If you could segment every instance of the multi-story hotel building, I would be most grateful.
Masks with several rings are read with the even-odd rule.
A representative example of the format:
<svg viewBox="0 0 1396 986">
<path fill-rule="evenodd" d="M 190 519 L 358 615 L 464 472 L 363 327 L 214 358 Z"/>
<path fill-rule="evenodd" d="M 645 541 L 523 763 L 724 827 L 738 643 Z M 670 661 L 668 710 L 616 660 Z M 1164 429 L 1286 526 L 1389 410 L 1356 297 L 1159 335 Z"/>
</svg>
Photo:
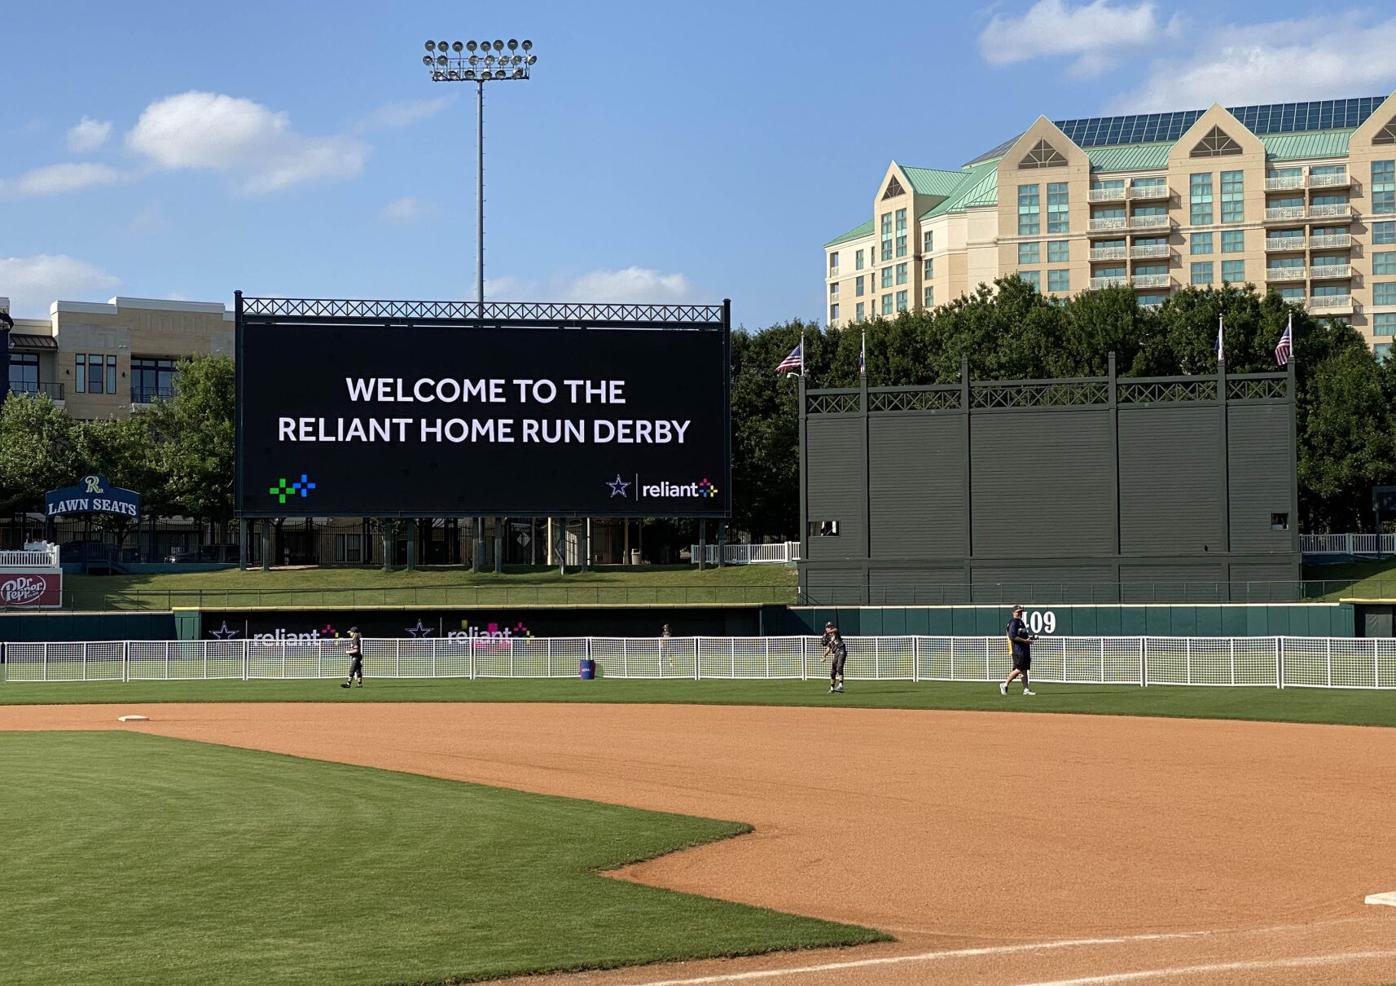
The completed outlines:
<svg viewBox="0 0 1396 986">
<path fill-rule="evenodd" d="M 952 171 L 890 164 L 874 194 L 871 219 L 825 244 L 828 323 L 836 326 L 944 303 L 1000 276 L 1016 273 L 1046 294 L 1067 295 L 1087 288 L 1130 285 L 1142 304 L 1157 304 L 1179 287 L 1251 283 L 1357 327 L 1381 353 L 1389 352 L 1396 333 L 1396 96 L 1374 97 L 1068 120 L 1039 119 L 1022 134 Z"/>
</svg>

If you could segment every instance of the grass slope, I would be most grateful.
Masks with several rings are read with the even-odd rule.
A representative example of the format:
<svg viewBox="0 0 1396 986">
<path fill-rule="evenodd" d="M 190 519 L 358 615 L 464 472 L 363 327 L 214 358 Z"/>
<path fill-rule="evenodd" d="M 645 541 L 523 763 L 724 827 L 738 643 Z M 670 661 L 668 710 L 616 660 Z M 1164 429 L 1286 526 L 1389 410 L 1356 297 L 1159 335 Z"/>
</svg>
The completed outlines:
<svg viewBox="0 0 1396 986">
<path fill-rule="evenodd" d="M 270 681 L 194 681 L 19 683 L 0 684 L 0 706 L 26 704 L 115 703 L 133 706 L 172 702 L 293 702 L 298 701 L 377 702 L 573 702 L 748 705 L 1040 712 L 1229 719 L 1396 727 L 1396 703 L 1389 693 L 1372 690 L 1168 687 L 1034 683 L 1035 697 L 1001 696 L 993 683 L 850 681 L 846 695 L 829 695 L 824 681 L 665 681 L 545 679 L 426 679 L 370 679 L 364 689 L 342 690 L 335 680 Z"/>
<path fill-rule="evenodd" d="M 787 603 L 795 601 L 796 570 L 778 565 L 752 565 L 699 571 L 695 566 L 610 568 L 559 575 L 556 569 L 512 567 L 501 575 L 446 568 L 385 572 L 367 569 L 226 570 L 222 571 L 119 576 L 71 576 L 65 579 L 65 606 L 81 610 L 169 609 L 173 607 L 240 608 L 252 606 L 539 605 L 750 603 Z"/>
<path fill-rule="evenodd" d="M 1329 565 L 1310 565 L 1304 567 L 1304 578 L 1310 581 L 1307 594 L 1311 597 L 1329 601 L 1343 599 L 1396 600 L 1396 560 L 1382 560 Z"/>
<path fill-rule="evenodd" d="M 466 981 L 540 970 L 571 969 L 879 940 L 879 933 L 601 878 L 594 871 L 741 833 L 741 825 L 526 794 L 415 776 L 146 736 L 111 733 L 0 733 L 0 823 L 7 836 L 0 892 L 0 984 L 326 984 Z"/>
</svg>

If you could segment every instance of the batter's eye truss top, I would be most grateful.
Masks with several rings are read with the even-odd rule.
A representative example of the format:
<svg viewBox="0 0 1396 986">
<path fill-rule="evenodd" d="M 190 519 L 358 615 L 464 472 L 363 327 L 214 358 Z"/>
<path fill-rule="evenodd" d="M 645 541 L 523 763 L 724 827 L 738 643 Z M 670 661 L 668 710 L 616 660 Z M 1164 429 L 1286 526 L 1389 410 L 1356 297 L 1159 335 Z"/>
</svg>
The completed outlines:
<svg viewBox="0 0 1396 986">
<path fill-rule="evenodd" d="M 338 320 L 382 322 L 403 321 L 467 321 L 510 324 L 538 322 L 579 326 L 670 325 L 695 328 L 720 327 L 724 325 L 724 306 L 597 303 L 495 302 L 351 299 L 309 299 L 242 297 L 241 315 L 258 320 Z"/>
</svg>

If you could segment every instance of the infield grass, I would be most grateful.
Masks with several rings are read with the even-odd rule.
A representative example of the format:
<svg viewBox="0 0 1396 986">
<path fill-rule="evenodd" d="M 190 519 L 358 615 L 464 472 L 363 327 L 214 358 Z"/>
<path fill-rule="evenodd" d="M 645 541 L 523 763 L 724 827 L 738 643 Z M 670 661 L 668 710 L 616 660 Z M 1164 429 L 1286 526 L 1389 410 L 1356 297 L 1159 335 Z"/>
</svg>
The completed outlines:
<svg viewBox="0 0 1396 986">
<path fill-rule="evenodd" d="M 0 733 L 0 824 L 6 834 L 0 902 L 0 984 L 362 984 L 467 981 L 536 971 L 587 968 L 882 940 L 881 933 L 606 879 L 595 871 L 743 833 L 742 824 L 663 814 L 151 736 L 94 733 Z"/>
<path fill-rule="evenodd" d="M 850 708 L 928 709 L 1153 716 L 1396 727 L 1396 701 L 1388 690 L 1299 689 L 1065 684 L 1034 682 L 1035 697 L 1022 697 L 1016 685 L 1005 698 L 991 682 L 850 681 L 844 695 L 829 695 L 826 680 L 793 681 L 669 680 L 664 681 L 547 679 L 373 679 L 370 674 L 367 688 L 342 690 L 335 679 L 280 681 L 265 680 L 6 683 L 0 686 L 0 705 L 117 703 L 133 707 L 170 702 L 565 702 L 796 706 Z"/>
</svg>

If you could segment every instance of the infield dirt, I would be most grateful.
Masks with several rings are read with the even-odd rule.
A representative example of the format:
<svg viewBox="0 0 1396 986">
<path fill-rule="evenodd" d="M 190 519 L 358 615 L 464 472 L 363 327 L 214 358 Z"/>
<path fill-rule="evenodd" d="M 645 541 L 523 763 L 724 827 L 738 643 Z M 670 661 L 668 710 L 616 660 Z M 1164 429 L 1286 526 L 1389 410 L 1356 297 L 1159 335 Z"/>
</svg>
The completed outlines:
<svg viewBox="0 0 1396 986">
<path fill-rule="evenodd" d="M 0 729 L 126 729 L 646 808 L 750 822 L 753 834 L 625 869 L 620 878 L 882 929 L 899 938 L 895 944 L 557 977 L 569 983 L 762 982 L 780 984 L 1200 982 L 1346 984 L 1396 982 L 1396 909 L 1363 905 L 1366 894 L 1396 889 L 1395 731 L 1374 728 L 1187 720 L 924 711 L 680 706 L 416 704 L 339 705 L 331 703 L 29 707 L 0 709 Z M 125 713 L 149 714 L 152 721 L 118 724 Z"/>
</svg>

